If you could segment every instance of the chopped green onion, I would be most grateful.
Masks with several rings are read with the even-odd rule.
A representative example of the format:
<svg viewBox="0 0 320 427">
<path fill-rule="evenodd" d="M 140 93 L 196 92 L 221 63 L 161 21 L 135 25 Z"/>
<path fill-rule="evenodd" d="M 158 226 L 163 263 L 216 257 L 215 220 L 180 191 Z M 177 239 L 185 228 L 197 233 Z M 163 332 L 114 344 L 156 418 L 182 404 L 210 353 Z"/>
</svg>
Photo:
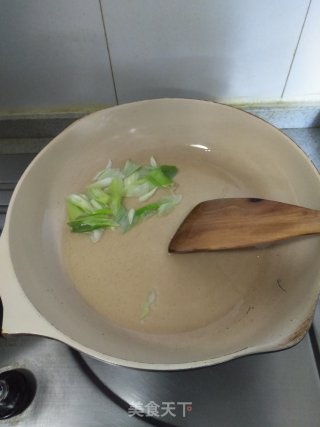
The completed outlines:
<svg viewBox="0 0 320 427">
<path fill-rule="evenodd" d="M 72 232 L 83 233 L 89 233 L 92 241 L 97 243 L 106 228 L 114 229 L 119 228 L 125 233 L 144 218 L 157 214 L 161 216 L 170 213 L 181 200 L 181 196 L 173 194 L 174 188 L 174 183 L 173 179 L 177 172 L 177 167 L 169 165 L 158 165 L 155 159 L 151 156 L 149 165 L 145 166 L 139 165 L 128 159 L 122 169 L 112 167 L 112 161 L 108 162 L 107 166 L 96 175 L 93 181 L 86 189 L 84 194 L 72 194 L 67 198 L 66 203 L 68 222 Z M 138 198 L 139 203 L 149 199 L 157 192 L 158 188 L 170 189 L 171 195 L 143 206 L 128 210 L 125 205 L 125 197 Z"/>
<path fill-rule="evenodd" d="M 145 201 L 152 197 L 155 193 L 157 190 L 156 186 L 155 188 L 154 188 L 149 192 L 139 197 L 139 200 L 140 202 Z"/>
<path fill-rule="evenodd" d="M 76 207 L 80 208 L 83 211 L 88 213 L 93 211 L 93 209 L 89 201 L 85 195 L 81 194 L 82 195 L 73 194 L 69 196 L 67 200 L 68 202 Z"/>
<path fill-rule="evenodd" d="M 166 197 L 162 199 L 158 210 L 158 214 L 159 216 L 163 216 L 168 214 L 171 212 L 172 212 L 176 205 L 180 203 L 182 199 L 182 196 L 173 194 L 173 195 Z"/>
<path fill-rule="evenodd" d="M 109 158 L 108 164 L 107 162 L 106 168 L 98 172 L 93 179 L 93 181 L 97 180 L 97 179 L 102 172 L 106 169 L 112 168 L 112 162 Z"/>
<path fill-rule="evenodd" d="M 161 165 L 160 168 L 164 175 L 165 175 L 172 180 L 176 175 L 178 171 L 177 167 L 176 166 L 168 165 Z"/>
<path fill-rule="evenodd" d="M 153 190 L 154 186 L 148 182 L 143 178 L 140 177 L 142 170 L 132 173 L 131 175 L 124 179 L 124 185 L 126 196 L 127 197 L 140 197 L 148 193 L 152 190 Z"/>
<path fill-rule="evenodd" d="M 128 218 L 129 224 L 132 224 L 135 214 L 135 209 L 131 208 L 128 212 Z"/>
<path fill-rule="evenodd" d="M 116 217 L 119 213 L 122 206 L 122 201 L 124 194 L 125 190 L 124 189 L 123 180 L 118 178 L 114 178 L 116 179 L 113 179 L 108 189 L 108 193 L 110 197 L 110 202 L 109 204 L 112 211 Z"/>
<path fill-rule="evenodd" d="M 167 187 L 173 184 L 173 179 L 177 172 L 177 168 L 174 166 L 167 165 L 163 165 L 158 167 L 152 168 L 151 169 L 148 173 L 145 178 L 147 180 L 155 186 L 158 187 Z"/>
<path fill-rule="evenodd" d="M 105 188 L 109 186 L 113 179 L 112 177 L 105 177 L 104 179 L 98 180 L 89 186 L 91 186 L 93 188 Z"/>
<path fill-rule="evenodd" d="M 79 233 L 88 232 L 98 229 L 102 228 L 106 228 L 117 227 L 118 224 L 112 219 L 107 217 L 104 215 L 89 215 L 87 216 L 82 216 L 73 221 L 68 222 L 68 224 L 71 228 L 71 231 Z"/>
<path fill-rule="evenodd" d="M 119 226 L 124 233 L 128 231 L 131 227 L 131 225 L 129 222 L 128 212 L 126 208 L 123 205 L 119 210 L 116 216 L 114 217 Z"/>
<path fill-rule="evenodd" d="M 103 234 L 104 230 L 102 229 L 96 229 L 92 231 L 90 235 L 92 242 L 94 243 L 98 242 L 101 238 Z"/>
<path fill-rule="evenodd" d="M 146 176 L 145 179 L 154 186 L 157 187 L 167 187 L 171 185 L 173 181 L 163 173 L 160 167 L 158 168 L 152 168 Z"/>
<path fill-rule="evenodd" d="M 151 310 L 151 306 L 156 302 L 157 296 L 156 291 L 153 289 L 151 289 L 148 293 L 144 302 L 142 306 L 141 314 L 140 316 L 140 320 L 144 320 L 149 314 Z"/>
<path fill-rule="evenodd" d="M 165 215 L 173 210 L 176 205 L 181 202 L 182 196 L 178 195 L 172 195 L 161 199 L 153 203 L 144 206 L 135 210 L 134 221 L 137 222 L 146 217 L 151 216 L 157 213 L 161 216 Z"/>
<path fill-rule="evenodd" d="M 96 176 L 94 180 L 96 181 L 100 181 L 105 179 L 106 178 L 123 178 L 123 173 L 118 169 L 107 167 L 107 168 L 103 170 L 97 175 Z"/>
<path fill-rule="evenodd" d="M 94 199 L 93 198 L 90 202 L 93 208 L 97 210 L 99 210 L 103 208 L 103 207 L 99 202 Z"/>
<path fill-rule="evenodd" d="M 122 170 L 122 175 L 123 173 L 124 177 L 127 177 L 131 175 L 135 172 L 138 171 L 141 167 L 141 166 L 136 164 L 130 160 L 127 160 L 123 169 Z"/>
<path fill-rule="evenodd" d="M 134 217 L 135 220 L 137 221 L 145 217 L 150 216 L 156 213 L 159 208 L 159 202 L 156 202 L 149 204 L 137 209 L 136 209 Z"/>
<path fill-rule="evenodd" d="M 91 185 L 86 188 L 86 194 L 92 204 L 92 200 L 94 200 L 103 206 L 107 206 L 110 201 L 110 196 L 103 190 L 102 189 Z"/>
<path fill-rule="evenodd" d="M 66 203 L 68 216 L 69 220 L 71 221 L 82 215 L 84 215 L 85 211 L 73 203 L 72 202 L 71 200 L 67 199 Z"/>
<path fill-rule="evenodd" d="M 158 165 L 154 157 L 152 155 L 150 158 L 150 166 L 155 167 L 159 166 Z"/>
</svg>

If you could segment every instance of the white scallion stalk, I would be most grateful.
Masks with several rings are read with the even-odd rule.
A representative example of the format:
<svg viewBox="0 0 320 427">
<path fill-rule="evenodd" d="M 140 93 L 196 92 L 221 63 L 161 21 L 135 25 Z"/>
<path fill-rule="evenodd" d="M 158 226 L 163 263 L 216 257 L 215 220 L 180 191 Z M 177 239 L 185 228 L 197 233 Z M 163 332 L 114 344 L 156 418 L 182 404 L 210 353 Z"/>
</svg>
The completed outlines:
<svg viewBox="0 0 320 427">
<path fill-rule="evenodd" d="M 112 162 L 113 161 L 109 160 L 105 168 L 105 169 L 100 170 L 94 177 L 93 180 L 94 181 L 98 180 L 101 175 L 107 170 L 112 168 Z"/>
<path fill-rule="evenodd" d="M 152 155 L 150 158 L 150 165 L 153 167 L 157 167 L 158 165 L 154 157 Z"/>
<path fill-rule="evenodd" d="M 164 216 L 170 213 L 174 209 L 176 205 L 180 203 L 182 199 L 182 196 L 173 194 L 173 195 L 167 197 L 163 199 L 158 209 L 158 215 L 160 216 Z"/>
<path fill-rule="evenodd" d="M 149 192 L 139 197 L 139 201 L 142 202 L 147 200 L 153 196 L 157 190 L 157 187 L 156 187 Z"/>
<path fill-rule="evenodd" d="M 140 184 L 133 184 L 124 188 L 126 188 L 126 196 L 129 197 L 140 197 L 145 195 L 150 192 L 153 187 L 150 183 L 146 182 L 144 182 Z"/>
<path fill-rule="evenodd" d="M 156 302 L 157 296 L 156 291 L 153 289 L 151 289 L 148 293 L 146 298 L 142 306 L 142 309 L 140 319 L 142 321 L 149 315 L 151 310 L 151 306 Z"/>
<path fill-rule="evenodd" d="M 95 210 L 99 210 L 103 208 L 101 204 L 94 199 L 91 199 L 90 202 L 92 206 Z"/>
<path fill-rule="evenodd" d="M 97 229 L 93 231 L 90 234 L 91 241 L 94 243 L 98 242 L 101 238 L 103 234 L 104 230 L 102 229 Z"/>
<path fill-rule="evenodd" d="M 83 195 L 71 194 L 68 198 L 69 201 L 74 205 L 80 208 L 84 211 L 86 212 L 90 212 L 94 210 L 93 209 L 90 203 L 85 195 Z"/>
<path fill-rule="evenodd" d="M 107 177 L 105 178 L 97 181 L 93 184 L 90 185 L 92 186 L 96 186 L 98 188 L 104 188 L 108 187 L 111 183 L 113 179 L 112 177 Z"/>
<path fill-rule="evenodd" d="M 130 225 L 134 222 L 133 221 L 135 213 L 135 209 L 131 208 L 128 212 L 128 221 Z"/>
<path fill-rule="evenodd" d="M 141 166 L 137 164 L 136 164 L 130 160 L 127 160 L 122 170 L 122 173 L 126 179 L 128 177 L 142 168 L 141 167 Z"/>
</svg>

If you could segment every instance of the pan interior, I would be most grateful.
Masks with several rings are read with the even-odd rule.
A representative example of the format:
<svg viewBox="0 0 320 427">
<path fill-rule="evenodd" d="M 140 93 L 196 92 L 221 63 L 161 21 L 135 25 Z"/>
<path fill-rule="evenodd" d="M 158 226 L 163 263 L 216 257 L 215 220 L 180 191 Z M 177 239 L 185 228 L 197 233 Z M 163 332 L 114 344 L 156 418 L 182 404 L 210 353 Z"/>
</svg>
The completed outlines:
<svg viewBox="0 0 320 427">
<path fill-rule="evenodd" d="M 221 323 L 224 326 L 229 326 L 243 311 L 248 309 L 250 299 L 261 281 L 263 276 L 273 263 L 274 251 L 264 249 L 181 255 L 168 253 L 167 249 L 171 238 L 188 211 L 199 202 L 212 198 L 254 194 L 259 193 L 259 187 L 263 182 L 251 183 L 250 175 L 238 168 L 228 171 L 225 164 L 227 154 L 196 147 L 185 146 L 157 149 L 155 153 L 149 150 L 133 153 L 133 161 L 147 165 L 150 155 L 154 155 L 160 164 L 175 164 L 180 171 L 176 180 L 178 187 L 177 192 L 183 194 L 183 200 L 173 213 L 165 217 L 152 217 L 124 234 L 119 231 L 106 231 L 99 242 L 94 245 L 88 235 L 81 235 L 65 230 L 63 247 L 65 266 L 71 280 L 77 290 L 92 308 L 111 322 L 128 329 L 155 334 L 168 334 L 189 332 Z M 156 299 L 145 319 L 141 319 L 144 302 L 152 291 Z M 275 267 L 269 279 L 275 283 L 280 273 Z M 123 165 L 125 159 L 112 159 L 114 167 Z M 158 193 L 148 203 L 161 197 Z M 242 167 L 248 162 L 244 159 L 241 163 Z M 92 171 L 93 177 L 97 171 Z M 281 250 L 277 247 L 278 255 Z"/>
<path fill-rule="evenodd" d="M 159 100 L 136 103 L 96 113 L 81 120 L 62 133 L 38 157 L 24 177 L 13 201 L 9 226 L 10 250 L 16 275 L 27 296 L 43 316 L 67 336 L 102 355 L 144 363 L 183 363 L 216 358 L 248 347 L 257 348 L 283 345 L 286 340 L 307 317 L 319 291 L 320 242 L 318 237 L 302 238 L 265 248 L 204 254 L 168 255 L 167 249 L 170 239 L 185 216 L 195 204 L 203 200 L 225 197 L 260 197 L 320 209 L 319 178 L 314 168 L 301 151 L 285 136 L 260 120 L 231 108 L 205 102 L 184 100 Z M 67 195 L 81 190 L 111 158 L 118 167 L 129 158 L 137 162 L 147 162 L 151 154 L 161 163 L 175 164 L 178 168 L 178 192 L 184 196 L 182 202 L 168 217 L 148 219 L 126 234 L 107 231 L 100 242 L 93 244 L 87 236 L 71 234 L 67 228 L 64 202 Z M 147 318 L 141 322 L 141 306 L 151 288 L 158 295 Z"/>
</svg>

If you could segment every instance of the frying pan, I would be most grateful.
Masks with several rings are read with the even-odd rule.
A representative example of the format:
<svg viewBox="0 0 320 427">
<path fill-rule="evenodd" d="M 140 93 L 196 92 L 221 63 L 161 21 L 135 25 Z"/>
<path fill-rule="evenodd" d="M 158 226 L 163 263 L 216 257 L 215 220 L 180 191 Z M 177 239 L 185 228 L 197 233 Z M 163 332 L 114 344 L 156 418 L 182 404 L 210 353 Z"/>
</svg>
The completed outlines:
<svg viewBox="0 0 320 427">
<path fill-rule="evenodd" d="M 35 334 L 59 340 L 78 350 L 103 361 L 128 367 L 158 370 L 186 369 L 220 363 L 244 355 L 287 348 L 300 341 L 310 326 L 320 288 L 320 237 L 301 238 L 272 247 L 221 253 L 215 260 L 217 267 L 212 285 L 221 288 L 220 299 L 211 305 L 213 311 L 223 304 L 224 297 L 223 288 L 233 287 L 239 296 L 221 316 L 210 325 L 189 331 L 157 334 L 126 329 L 109 321 L 90 306 L 76 290 L 65 271 L 62 243 L 66 229 L 65 196 L 75 191 L 80 174 L 84 182 L 109 159 L 125 159 L 142 149 L 153 154 L 172 147 L 181 151 L 181 157 L 199 157 L 199 174 L 202 161 L 219 172 L 219 180 L 211 185 L 212 191 L 207 198 L 236 197 L 256 197 L 276 200 L 320 210 L 320 182 L 317 170 L 303 152 L 286 136 L 270 125 L 251 115 L 230 107 L 205 101 L 181 99 L 159 99 L 121 105 L 91 114 L 72 124 L 59 135 L 34 159 L 21 178 L 12 196 L 0 242 L 0 291 L 3 308 L 2 334 Z M 172 220 L 170 233 L 177 227 L 190 209 L 199 201 L 197 193 L 187 194 Z"/>
</svg>

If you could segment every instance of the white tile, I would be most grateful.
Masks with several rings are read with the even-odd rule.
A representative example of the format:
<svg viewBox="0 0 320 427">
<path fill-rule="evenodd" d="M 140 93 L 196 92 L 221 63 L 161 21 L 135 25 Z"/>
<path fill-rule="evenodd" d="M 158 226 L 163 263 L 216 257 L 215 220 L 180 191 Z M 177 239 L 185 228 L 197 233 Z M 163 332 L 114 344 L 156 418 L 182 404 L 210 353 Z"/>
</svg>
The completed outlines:
<svg viewBox="0 0 320 427">
<path fill-rule="evenodd" d="M 172 96 L 223 100 L 252 99 L 259 100 L 280 99 L 308 6 L 308 0 L 271 0 L 262 2 L 251 0 L 161 0 L 102 0 L 117 90 L 120 102 L 146 98 Z"/>
<path fill-rule="evenodd" d="M 312 97 L 320 97 L 320 0 L 312 0 L 308 15 L 305 24 L 297 50 L 288 81 L 284 95 L 284 98 L 303 98 L 312 99 Z"/>
<path fill-rule="evenodd" d="M 99 104 L 115 104 L 115 96 L 101 14 L 98 0 L 93 1 L 79 0 L 30 0 L 26 1 L 12 0 L 0 0 L 0 111 L 28 109 L 38 110 L 43 108 L 62 109 L 72 108 L 77 110 Z"/>
</svg>

